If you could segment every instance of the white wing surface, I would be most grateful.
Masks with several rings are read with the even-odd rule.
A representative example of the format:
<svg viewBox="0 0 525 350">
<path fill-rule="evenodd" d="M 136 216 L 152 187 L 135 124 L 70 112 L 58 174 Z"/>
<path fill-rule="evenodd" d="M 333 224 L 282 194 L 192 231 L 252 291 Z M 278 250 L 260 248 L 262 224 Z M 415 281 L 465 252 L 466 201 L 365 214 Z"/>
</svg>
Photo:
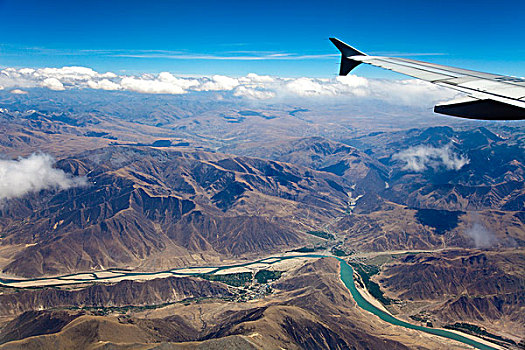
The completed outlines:
<svg viewBox="0 0 525 350">
<path fill-rule="evenodd" d="M 463 98 L 434 106 L 434 111 L 438 113 L 473 119 L 496 120 L 520 120 L 525 119 L 525 79 L 521 78 L 486 73 L 469 70 L 402 58 L 375 56 L 370 56 L 363 53 L 335 38 L 329 38 L 342 53 L 340 71 L 340 75 L 346 75 L 359 64 L 364 63 L 383 68 L 466 93 L 469 97 Z"/>
</svg>

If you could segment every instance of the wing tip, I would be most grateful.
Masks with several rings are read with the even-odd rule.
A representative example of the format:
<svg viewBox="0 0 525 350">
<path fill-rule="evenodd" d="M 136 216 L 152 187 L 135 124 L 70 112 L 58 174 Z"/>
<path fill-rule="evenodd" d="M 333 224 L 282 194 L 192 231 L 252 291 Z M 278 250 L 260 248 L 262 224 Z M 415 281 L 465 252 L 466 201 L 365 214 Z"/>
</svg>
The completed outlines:
<svg viewBox="0 0 525 350">
<path fill-rule="evenodd" d="M 334 37 L 330 37 L 329 39 L 337 48 L 341 52 L 341 56 L 340 71 L 338 75 L 345 76 L 353 69 L 358 66 L 362 62 L 353 60 L 348 57 L 355 56 L 367 56 L 364 53 L 354 48 L 338 39 Z"/>
<path fill-rule="evenodd" d="M 363 55 L 361 56 L 366 56 L 366 54 L 345 43 L 342 41 L 334 37 L 330 37 L 329 39 L 338 49 L 341 53 L 343 55 L 347 57 L 356 56 Z"/>
</svg>

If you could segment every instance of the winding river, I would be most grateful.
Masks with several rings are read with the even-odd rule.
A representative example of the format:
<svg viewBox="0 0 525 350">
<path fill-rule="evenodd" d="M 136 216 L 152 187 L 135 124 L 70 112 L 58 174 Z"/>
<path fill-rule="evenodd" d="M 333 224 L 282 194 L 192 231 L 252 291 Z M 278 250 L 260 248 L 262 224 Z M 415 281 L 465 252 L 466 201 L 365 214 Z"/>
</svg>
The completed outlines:
<svg viewBox="0 0 525 350">
<path fill-rule="evenodd" d="M 187 276 L 197 274 L 211 274 L 219 271 L 248 266 L 254 264 L 262 263 L 270 265 L 284 260 L 296 258 L 324 258 L 332 256 L 309 254 L 301 254 L 303 255 L 283 256 L 279 256 L 266 258 L 251 262 L 240 264 L 216 267 L 206 267 L 207 272 L 202 272 L 203 267 L 193 268 L 183 268 L 151 273 L 145 272 L 136 272 L 121 270 L 109 270 L 100 272 L 72 274 L 51 278 L 30 279 L 24 280 L 0 279 L 0 285 L 4 285 L 14 287 L 23 287 L 32 282 L 38 287 L 62 285 L 76 283 L 110 282 L 135 277 L 163 278 L 171 276 Z M 429 328 L 412 324 L 398 319 L 378 308 L 365 299 L 356 288 L 354 279 L 353 268 L 342 258 L 335 257 L 340 263 L 340 278 L 349 291 L 359 307 L 374 314 L 384 321 L 395 325 L 404 327 L 455 340 L 482 350 L 498 350 L 498 348 L 489 346 L 472 339 L 453 332 L 442 329 Z M 105 277 L 99 277 L 101 273 L 106 273 Z M 189 272 L 194 269 L 199 272 Z"/>
<path fill-rule="evenodd" d="M 340 262 L 340 273 L 341 279 L 350 292 L 359 307 L 374 314 L 383 320 L 389 323 L 407 328 L 416 330 L 451 339 L 464 343 L 483 350 L 496 350 L 497 348 L 486 345 L 456 333 L 441 329 L 437 329 L 419 326 L 400 320 L 385 312 L 379 309 L 366 300 L 359 292 L 356 287 L 353 275 L 353 270 L 351 266 L 342 259 L 338 259 Z"/>
</svg>

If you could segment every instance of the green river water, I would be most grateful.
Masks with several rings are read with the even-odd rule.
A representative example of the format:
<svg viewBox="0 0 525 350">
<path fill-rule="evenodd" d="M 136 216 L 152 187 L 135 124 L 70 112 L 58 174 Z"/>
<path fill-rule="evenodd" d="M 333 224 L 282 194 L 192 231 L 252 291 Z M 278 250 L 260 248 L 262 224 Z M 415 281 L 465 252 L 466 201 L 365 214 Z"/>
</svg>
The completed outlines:
<svg viewBox="0 0 525 350">
<path fill-rule="evenodd" d="M 359 307 L 374 314 L 383 320 L 389 323 L 407 328 L 425 332 L 458 341 L 475 347 L 484 350 L 495 350 L 496 348 L 486 345 L 471 339 L 449 331 L 419 326 L 406 322 L 402 321 L 379 309 L 366 300 L 357 290 L 353 276 L 353 270 L 351 266 L 342 259 L 339 259 L 341 271 L 340 272 L 341 279 L 350 292 Z"/>
</svg>

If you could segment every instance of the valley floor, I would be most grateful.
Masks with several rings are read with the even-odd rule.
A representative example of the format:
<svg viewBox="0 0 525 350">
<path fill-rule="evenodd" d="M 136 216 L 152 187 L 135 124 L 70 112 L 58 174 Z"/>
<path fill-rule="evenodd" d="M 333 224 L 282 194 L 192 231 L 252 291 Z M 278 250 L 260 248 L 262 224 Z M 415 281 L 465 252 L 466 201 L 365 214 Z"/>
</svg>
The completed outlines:
<svg viewBox="0 0 525 350">
<path fill-rule="evenodd" d="M 282 271 L 296 271 L 302 267 L 313 264 L 320 258 L 331 256 L 315 254 L 303 254 L 299 255 L 287 254 L 278 256 L 273 256 L 250 262 L 240 264 L 210 267 L 190 267 L 150 273 L 122 270 L 110 270 L 87 273 L 72 274 L 50 278 L 19 280 L 1 280 L 2 285 L 14 288 L 27 288 L 74 285 L 79 288 L 82 284 L 105 283 L 115 283 L 127 280 L 136 281 L 146 281 L 171 277 L 183 278 L 189 276 L 201 277 L 206 276 L 223 276 L 222 281 L 229 282 L 224 277 L 232 275 L 236 276 L 248 272 L 253 276 L 259 271 L 266 271 L 279 272 L 279 276 Z M 378 316 L 386 322 L 399 326 L 414 329 L 432 334 L 437 334 L 441 337 L 467 344 L 483 350 L 498 349 L 504 349 L 502 346 L 472 335 L 456 331 L 437 328 L 427 328 L 411 324 L 393 317 L 380 301 L 374 298 L 362 283 L 356 284 L 354 278 L 361 278 L 359 274 L 353 272 L 352 268 L 342 258 L 337 258 L 341 263 L 341 279 L 350 290 L 359 307 Z M 383 255 L 395 255 L 422 252 L 420 251 L 393 251 L 374 254 L 360 254 L 352 257 L 351 261 L 358 261 L 364 257 L 371 258 Z M 267 294 L 264 291 L 269 287 L 263 287 L 247 293 L 242 300 L 245 300 L 256 303 Z M 263 285 L 272 285 L 273 279 L 265 280 Z M 7 343 L 5 348 L 10 348 L 15 344 Z M 350 274 L 344 273 L 345 269 L 349 269 Z M 257 337 L 257 333 L 250 338 Z"/>
</svg>

